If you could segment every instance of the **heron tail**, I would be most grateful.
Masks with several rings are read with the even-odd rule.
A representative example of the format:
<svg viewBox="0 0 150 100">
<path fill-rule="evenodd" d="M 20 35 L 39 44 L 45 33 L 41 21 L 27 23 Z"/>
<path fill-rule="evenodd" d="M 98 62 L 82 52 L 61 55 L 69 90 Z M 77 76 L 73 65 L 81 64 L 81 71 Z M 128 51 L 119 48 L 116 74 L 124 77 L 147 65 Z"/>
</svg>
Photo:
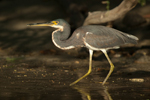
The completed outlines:
<svg viewBox="0 0 150 100">
<path fill-rule="evenodd" d="M 126 37 L 126 38 L 123 39 L 125 43 L 137 44 L 138 39 L 139 40 L 136 36 L 124 33 L 120 33 Z"/>
</svg>

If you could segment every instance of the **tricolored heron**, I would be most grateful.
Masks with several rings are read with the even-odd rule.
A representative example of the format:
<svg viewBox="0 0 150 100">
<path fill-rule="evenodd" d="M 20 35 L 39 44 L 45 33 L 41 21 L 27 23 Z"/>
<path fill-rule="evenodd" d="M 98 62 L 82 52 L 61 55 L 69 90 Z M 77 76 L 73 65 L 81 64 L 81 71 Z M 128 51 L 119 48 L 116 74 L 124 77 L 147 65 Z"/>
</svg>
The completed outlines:
<svg viewBox="0 0 150 100">
<path fill-rule="evenodd" d="M 114 67 L 114 66 L 107 54 L 107 50 L 112 49 L 117 49 L 121 45 L 130 43 L 135 44 L 137 43 L 138 38 L 132 35 L 127 34 L 112 28 L 107 27 L 98 25 L 90 25 L 84 26 L 77 28 L 73 33 L 71 37 L 70 34 L 70 26 L 65 20 L 61 19 L 57 19 L 49 22 L 44 23 L 40 23 L 28 24 L 28 26 L 48 26 L 53 27 L 58 29 L 52 32 L 52 40 L 56 47 L 57 47 L 64 50 L 70 49 L 78 47 L 85 47 L 89 49 L 89 68 L 88 72 L 77 80 L 70 84 L 70 85 L 74 85 L 75 84 L 88 75 L 89 75 L 92 70 L 92 58 L 93 52 L 94 50 L 98 51 L 102 51 L 106 57 L 110 65 L 110 69 L 108 74 L 104 80 L 102 84 L 103 86 L 113 71 Z"/>
</svg>

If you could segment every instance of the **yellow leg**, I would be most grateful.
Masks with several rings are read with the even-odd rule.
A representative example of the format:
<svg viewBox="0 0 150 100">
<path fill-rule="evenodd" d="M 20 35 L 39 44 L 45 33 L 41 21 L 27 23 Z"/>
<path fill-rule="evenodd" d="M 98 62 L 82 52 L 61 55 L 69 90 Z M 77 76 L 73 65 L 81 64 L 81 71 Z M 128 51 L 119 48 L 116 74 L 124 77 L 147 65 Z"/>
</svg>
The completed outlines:
<svg viewBox="0 0 150 100">
<path fill-rule="evenodd" d="M 79 87 L 72 87 L 77 90 L 79 90 L 77 91 L 81 93 L 81 94 L 86 96 L 88 100 L 92 100 L 91 99 L 90 93 L 87 92 L 87 90 L 85 90 Z"/>
<path fill-rule="evenodd" d="M 90 74 L 92 70 L 92 60 L 93 50 L 89 50 L 90 55 L 89 60 L 89 69 L 87 73 L 83 76 L 78 79 L 69 85 L 71 86 L 75 84 Z"/>
<path fill-rule="evenodd" d="M 102 84 L 103 86 L 113 71 L 114 70 L 114 66 L 107 54 L 107 51 L 105 50 L 101 50 L 105 55 L 110 65 L 110 70 L 103 82 Z"/>
</svg>

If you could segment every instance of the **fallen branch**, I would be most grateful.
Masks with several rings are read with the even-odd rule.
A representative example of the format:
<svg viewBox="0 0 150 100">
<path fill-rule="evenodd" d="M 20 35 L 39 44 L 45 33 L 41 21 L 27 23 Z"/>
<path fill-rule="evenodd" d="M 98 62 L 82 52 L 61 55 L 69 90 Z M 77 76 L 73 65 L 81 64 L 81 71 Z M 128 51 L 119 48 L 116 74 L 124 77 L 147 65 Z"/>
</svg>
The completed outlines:
<svg viewBox="0 0 150 100">
<path fill-rule="evenodd" d="M 83 25 L 96 24 L 100 24 L 116 20 L 117 19 L 122 17 L 129 11 L 133 8 L 135 7 L 138 2 L 138 0 L 123 0 L 121 4 L 113 9 L 108 11 L 101 11 L 89 12 L 88 16 L 85 20 L 83 24 Z"/>
</svg>

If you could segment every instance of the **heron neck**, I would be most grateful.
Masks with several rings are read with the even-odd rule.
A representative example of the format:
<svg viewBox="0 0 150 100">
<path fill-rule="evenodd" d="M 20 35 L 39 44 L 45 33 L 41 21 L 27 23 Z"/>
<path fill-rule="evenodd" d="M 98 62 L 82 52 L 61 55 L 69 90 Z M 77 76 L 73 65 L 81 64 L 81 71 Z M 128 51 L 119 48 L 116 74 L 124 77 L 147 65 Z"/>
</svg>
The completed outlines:
<svg viewBox="0 0 150 100">
<path fill-rule="evenodd" d="M 70 25 L 66 24 L 64 25 L 63 26 L 63 31 L 62 31 L 59 29 L 53 32 L 52 35 L 52 40 L 55 45 L 56 46 L 61 49 L 65 50 L 66 49 L 70 49 L 75 47 L 71 45 L 73 43 L 69 42 L 70 30 Z"/>
<path fill-rule="evenodd" d="M 68 39 L 70 35 L 70 30 L 71 32 L 70 25 L 66 23 L 63 25 L 63 29 L 61 33 L 60 34 L 60 40 L 62 40 L 63 41 Z"/>
</svg>

